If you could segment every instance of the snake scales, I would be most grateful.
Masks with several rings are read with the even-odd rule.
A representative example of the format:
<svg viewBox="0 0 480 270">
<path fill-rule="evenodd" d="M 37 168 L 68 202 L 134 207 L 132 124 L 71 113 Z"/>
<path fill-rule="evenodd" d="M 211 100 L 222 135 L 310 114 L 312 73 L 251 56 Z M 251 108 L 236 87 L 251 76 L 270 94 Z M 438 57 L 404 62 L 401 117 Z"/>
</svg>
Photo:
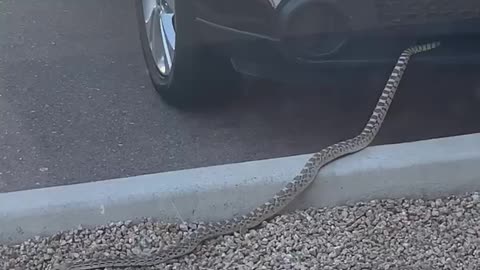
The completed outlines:
<svg viewBox="0 0 480 270">
<path fill-rule="evenodd" d="M 364 149 L 373 141 L 379 130 L 387 113 L 405 69 L 411 56 L 418 53 L 430 50 L 439 46 L 439 42 L 413 46 L 403 51 L 399 58 L 392 72 L 369 120 L 360 134 L 350 139 L 332 145 L 312 155 L 298 175 L 281 190 L 265 203 L 247 214 L 237 218 L 233 218 L 219 222 L 207 224 L 199 228 L 178 245 L 169 247 L 150 257 L 133 257 L 117 259 L 105 259 L 83 262 L 78 262 L 68 266 L 69 270 L 82 270 L 114 267 L 153 266 L 193 252 L 199 244 L 208 239 L 218 236 L 232 233 L 238 231 L 242 233 L 251 228 L 255 227 L 275 215 L 289 204 L 292 200 L 312 183 L 320 169 L 332 161 L 341 157 Z"/>
</svg>

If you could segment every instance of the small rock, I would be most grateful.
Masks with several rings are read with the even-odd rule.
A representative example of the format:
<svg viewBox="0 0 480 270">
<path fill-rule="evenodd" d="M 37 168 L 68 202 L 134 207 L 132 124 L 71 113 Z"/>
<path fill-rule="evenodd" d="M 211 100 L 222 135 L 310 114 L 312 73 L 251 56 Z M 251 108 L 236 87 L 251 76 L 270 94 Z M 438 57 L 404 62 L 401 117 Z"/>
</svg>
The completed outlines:
<svg viewBox="0 0 480 270">
<path fill-rule="evenodd" d="M 188 231 L 188 225 L 184 223 L 183 223 L 179 225 L 180 230 L 183 231 Z"/>
</svg>

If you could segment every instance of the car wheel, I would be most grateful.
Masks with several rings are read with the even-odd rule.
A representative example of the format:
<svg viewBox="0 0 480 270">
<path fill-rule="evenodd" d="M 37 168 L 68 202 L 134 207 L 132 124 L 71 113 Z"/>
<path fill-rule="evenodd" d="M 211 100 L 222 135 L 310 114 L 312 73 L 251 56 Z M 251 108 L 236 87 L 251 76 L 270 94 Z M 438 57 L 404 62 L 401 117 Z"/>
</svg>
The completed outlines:
<svg viewBox="0 0 480 270">
<path fill-rule="evenodd" d="M 168 104 L 182 109 L 207 105 L 217 105 L 230 99 L 233 94 L 239 74 L 235 72 L 229 58 L 216 53 L 213 46 L 206 46 L 200 42 L 198 32 L 195 28 L 193 5 L 191 1 L 183 0 L 137 0 L 136 5 L 140 40 L 148 72 L 155 89 Z"/>
</svg>

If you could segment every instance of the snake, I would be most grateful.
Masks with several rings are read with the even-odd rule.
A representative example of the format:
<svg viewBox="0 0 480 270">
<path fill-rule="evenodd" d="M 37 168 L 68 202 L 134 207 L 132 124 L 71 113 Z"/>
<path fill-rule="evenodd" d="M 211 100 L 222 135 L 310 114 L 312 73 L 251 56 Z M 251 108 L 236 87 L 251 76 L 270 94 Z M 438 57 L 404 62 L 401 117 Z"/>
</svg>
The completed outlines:
<svg viewBox="0 0 480 270">
<path fill-rule="evenodd" d="M 399 84 L 410 59 L 415 54 L 428 51 L 440 46 L 440 42 L 436 41 L 418 45 L 414 45 L 404 50 L 399 57 L 368 121 L 359 134 L 351 138 L 331 145 L 311 155 L 298 175 L 267 201 L 245 215 L 216 222 L 207 223 L 199 227 L 176 245 L 170 246 L 150 256 L 133 256 L 122 258 L 102 258 L 89 261 L 76 262 L 66 266 L 66 269 L 75 270 L 85 270 L 112 267 L 144 267 L 157 265 L 191 253 L 204 241 L 219 236 L 238 232 L 242 235 L 248 230 L 256 227 L 265 221 L 275 216 L 308 187 L 315 179 L 320 169 L 331 162 L 339 158 L 359 151 L 367 147 L 374 139 L 379 131 L 386 116 Z"/>
</svg>

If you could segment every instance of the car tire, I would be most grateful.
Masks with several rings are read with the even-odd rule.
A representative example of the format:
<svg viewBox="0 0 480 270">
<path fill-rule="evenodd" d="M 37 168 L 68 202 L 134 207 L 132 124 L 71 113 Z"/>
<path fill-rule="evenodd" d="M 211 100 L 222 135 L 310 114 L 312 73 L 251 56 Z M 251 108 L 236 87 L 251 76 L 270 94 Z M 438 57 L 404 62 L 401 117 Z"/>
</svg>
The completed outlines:
<svg viewBox="0 0 480 270">
<path fill-rule="evenodd" d="M 137 17 L 141 44 L 148 73 L 155 89 L 166 103 L 180 109 L 190 109 L 194 107 L 202 107 L 223 104 L 234 96 L 240 75 L 236 73 L 229 58 L 215 52 L 215 47 L 203 45 L 196 28 L 194 11 L 192 2 L 188 0 L 175 0 L 174 22 L 175 34 L 175 51 L 168 76 L 161 72 L 152 54 L 145 21 L 143 0 L 136 0 Z"/>
</svg>

